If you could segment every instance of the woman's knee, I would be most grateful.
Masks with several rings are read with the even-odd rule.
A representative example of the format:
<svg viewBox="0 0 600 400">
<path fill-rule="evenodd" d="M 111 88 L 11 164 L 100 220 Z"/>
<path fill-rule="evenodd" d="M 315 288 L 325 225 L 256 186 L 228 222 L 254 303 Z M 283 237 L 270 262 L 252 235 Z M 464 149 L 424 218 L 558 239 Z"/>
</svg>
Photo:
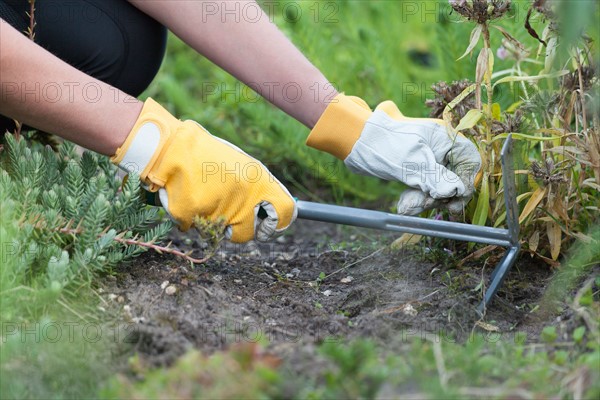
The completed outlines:
<svg viewBox="0 0 600 400">
<path fill-rule="evenodd" d="M 36 19 L 35 36 L 36 42 L 63 60 L 87 74 L 118 88 L 131 95 L 137 96 L 148 86 L 158 71 L 164 55 L 166 42 L 166 29 L 159 23 L 124 0 L 36 0 L 35 21 Z M 20 0 L 0 0 L 26 19 L 29 2 Z"/>
</svg>

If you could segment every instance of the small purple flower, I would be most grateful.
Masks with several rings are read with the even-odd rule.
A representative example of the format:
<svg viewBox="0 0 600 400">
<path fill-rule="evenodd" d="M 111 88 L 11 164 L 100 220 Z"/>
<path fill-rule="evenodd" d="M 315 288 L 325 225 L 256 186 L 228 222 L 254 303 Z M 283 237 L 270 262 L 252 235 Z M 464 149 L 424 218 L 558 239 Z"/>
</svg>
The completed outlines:
<svg viewBox="0 0 600 400">
<path fill-rule="evenodd" d="M 510 54 L 508 50 L 505 47 L 501 46 L 497 49 L 497 53 L 496 54 L 499 59 L 504 60 L 510 56 Z"/>
</svg>

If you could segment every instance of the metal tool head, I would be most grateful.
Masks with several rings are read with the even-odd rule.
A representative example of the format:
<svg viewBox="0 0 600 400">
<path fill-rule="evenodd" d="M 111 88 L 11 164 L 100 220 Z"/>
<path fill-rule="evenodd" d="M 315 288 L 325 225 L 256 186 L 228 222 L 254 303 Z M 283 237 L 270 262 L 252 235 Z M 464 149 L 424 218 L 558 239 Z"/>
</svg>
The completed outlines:
<svg viewBox="0 0 600 400">
<path fill-rule="evenodd" d="M 384 212 L 331 205 L 302 201 L 297 201 L 298 213 L 298 218 L 376 229 L 438 237 L 457 240 L 490 244 L 506 247 L 506 253 L 491 275 L 489 288 L 484 292 L 484 297 L 477 310 L 480 314 L 484 313 L 487 306 L 501 285 L 508 272 L 514 263 L 520 250 L 519 238 L 518 205 L 516 199 L 516 188 L 512 153 L 513 149 L 512 136 L 508 135 L 501 152 L 501 160 L 503 171 L 503 180 L 507 229 L 472 225 L 468 224 L 392 214 Z"/>
<path fill-rule="evenodd" d="M 517 195 L 514 170 L 513 147 L 513 142 L 512 135 L 509 134 L 505 142 L 501 151 L 501 160 L 503 175 L 504 196 L 506 211 L 507 228 L 510 233 L 513 245 L 518 245 L 519 241 L 518 237 L 520 229 L 519 222 L 519 210 L 517 200 Z"/>
</svg>

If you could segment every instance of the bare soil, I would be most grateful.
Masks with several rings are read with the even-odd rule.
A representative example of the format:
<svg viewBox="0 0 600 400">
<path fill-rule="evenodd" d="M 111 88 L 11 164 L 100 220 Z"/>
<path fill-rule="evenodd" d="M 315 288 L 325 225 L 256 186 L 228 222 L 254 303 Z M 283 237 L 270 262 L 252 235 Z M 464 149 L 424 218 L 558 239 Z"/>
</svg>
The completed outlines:
<svg viewBox="0 0 600 400">
<path fill-rule="evenodd" d="M 460 341 L 465 339 L 475 329 L 484 329 L 495 335 L 509 335 L 525 331 L 530 338 L 537 337 L 541 328 L 556 315 L 540 318 L 530 312 L 541 296 L 551 277 L 550 267 L 531 262 L 528 256 L 522 256 L 509 275 L 483 320 L 474 311 L 482 296 L 477 286 L 490 274 L 496 259 L 474 261 L 459 268 L 449 254 L 436 255 L 428 252 L 426 240 L 419 249 L 408 251 L 391 251 L 388 245 L 397 237 L 389 234 L 299 220 L 285 235 L 268 244 L 226 245 L 207 264 L 195 266 L 171 256 L 148 253 L 120 269 L 116 280 L 106 289 L 119 297 L 123 320 L 131 323 L 129 341 L 145 361 L 153 365 L 168 365 L 189 348 L 196 348 L 208 353 L 239 343 L 260 341 L 266 344 L 269 351 L 285 360 L 291 369 L 310 370 L 315 365 L 314 346 L 327 340 L 350 340 L 354 338 L 369 338 L 384 346 L 392 346 L 409 337 L 437 334 Z M 185 250 L 202 248 L 202 244 L 193 233 L 173 232 L 175 246 Z"/>
</svg>

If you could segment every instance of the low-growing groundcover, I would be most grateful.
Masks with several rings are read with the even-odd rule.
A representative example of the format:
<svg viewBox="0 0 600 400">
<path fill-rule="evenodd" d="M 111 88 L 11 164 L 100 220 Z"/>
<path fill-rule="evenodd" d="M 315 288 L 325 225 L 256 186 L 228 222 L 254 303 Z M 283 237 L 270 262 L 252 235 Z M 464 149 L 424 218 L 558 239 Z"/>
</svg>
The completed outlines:
<svg viewBox="0 0 600 400">
<path fill-rule="evenodd" d="M 421 238 L 415 250 L 400 247 L 417 239 L 407 236 L 396 242 L 401 249 L 390 249 L 391 235 L 298 222 L 291 232 L 270 245 L 227 246 L 207 263 L 196 267 L 171 255 L 139 255 L 151 247 L 170 251 L 158 242 L 170 231 L 159 210 L 143 206 L 136 177 L 121 183 L 107 159 L 87 153 L 80 157 L 68 143 L 55 152 L 36 144 L 7 138 L 1 153 L 0 388 L 1 398 L 192 398 L 354 398 L 358 397 L 501 398 L 598 398 L 600 392 L 598 266 L 600 259 L 597 230 L 600 175 L 598 153 L 598 30 L 598 5 L 594 2 L 512 1 L 465 1 L 445 2 L 288 2 L 274 8 L 274 20 L 309 57 L 348 94 L 359 94 L 373 106 L 383 99 L 393 99 L 408 116 L 426 115 L 445 119 L 479 145 L 484 162 L 475 197 L 465 211 L 465 222 L 500 226 L 504 219 L 498 151 L 508 132 L 517 139 L 517 170 L 524 254 L 483 320 L 473 312 L 497 255 L 494 249 Z M 305 128 L 247 92 L 233 79 L 171 37 L 168 57 L 154 85 L 147 91 L 181 117 L 199 119 L 212 132 L 238 144 L 263 161 L 301 198 L 376 206 L 397 196 L 400 185 L 349 174 L 340 163 L 304 147 Z M 184 235 L 171 231 L 169 240 L 198 256 L 207 245 L 195 232 Z"/>
</svg>

